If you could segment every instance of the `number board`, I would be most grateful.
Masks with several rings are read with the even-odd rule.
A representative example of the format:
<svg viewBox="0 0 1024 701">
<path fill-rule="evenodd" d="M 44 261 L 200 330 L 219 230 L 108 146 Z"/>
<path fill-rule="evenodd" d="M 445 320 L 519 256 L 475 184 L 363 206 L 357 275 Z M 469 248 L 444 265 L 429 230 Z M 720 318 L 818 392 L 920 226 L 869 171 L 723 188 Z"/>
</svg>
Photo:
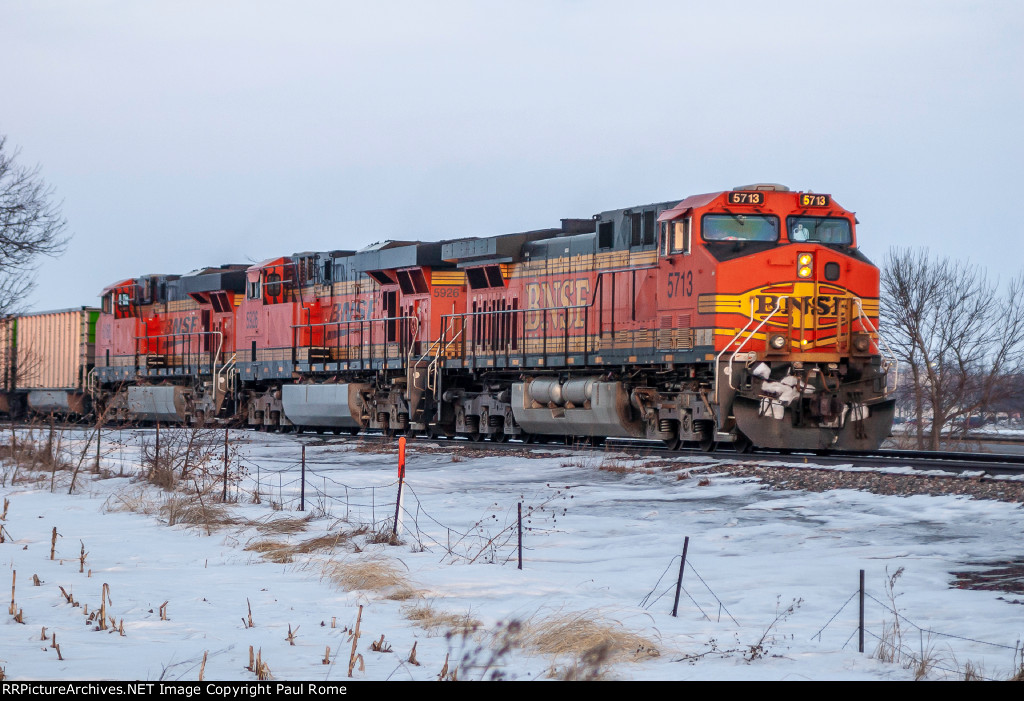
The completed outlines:
<svg viewBox="0 0 1024 701">
<path fill-rule="evenodd" d="M 739 192 L 735 191 L 728 193 L 727 200 L 728 204 L 733 205 L 763 205 L 765 202 L 765 196 L 763 192 Z"/>
<path fill-rule="evenodd" d="M 828 207 L 831 203 L 830 195 L 824 194 L 802 193 L 799 196 L 799 202 L 801 207 Z"/>
</svg>

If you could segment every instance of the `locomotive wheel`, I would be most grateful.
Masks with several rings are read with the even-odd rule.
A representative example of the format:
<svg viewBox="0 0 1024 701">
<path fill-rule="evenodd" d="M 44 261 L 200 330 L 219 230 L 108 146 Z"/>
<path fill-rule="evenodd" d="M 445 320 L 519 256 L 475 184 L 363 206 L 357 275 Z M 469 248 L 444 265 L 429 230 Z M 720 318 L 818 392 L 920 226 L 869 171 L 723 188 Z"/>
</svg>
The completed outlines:
<svg viewBox="0 0 1024 701">
<path fill-rule="evenodd" d="M 714 438 L 714 429 L 706 424 L 700 431 L 700 435 L 699 446 L 702 451 L 710 453 L 715 451 L 716 444 Z"/>
<path fill-rule="evenodd" d="M 752 442 L 746 435 L 741 432 L 737 432 L 737 439 L 734 445 L 737 453 L 748 454 L 752 452 L 754 447 Z"/>
<path fill-rule="evenodd" d="M 670 439 L 665 439 L 663 442 L 667 450 L 673 451 L 677 450 L 681 447 L 682 443 L 681 439 L 677 436 Z"/>
<path fill-rule="evenodd" d="M 499 433 L 492 434 L 491 437 L 492 442 L 500 443 L 504 443 L 508 441 L 509 436 L 503 432 L 497 432 Z"/>
<path fill-rule="evenodd" d="M 525 444 L 535 444 L 537 441 L 537 436 L 534 434 L 525 431 L 520 434 L 521 441 Z"/>
<path fill-rule="evenodd" d="M 474 431 L 476 432 L 467 433 L 466 436 L 471 442 L 478 443 L 482 442 L 483 438 L 482 434 L 478 431 Z"/>
</svg>

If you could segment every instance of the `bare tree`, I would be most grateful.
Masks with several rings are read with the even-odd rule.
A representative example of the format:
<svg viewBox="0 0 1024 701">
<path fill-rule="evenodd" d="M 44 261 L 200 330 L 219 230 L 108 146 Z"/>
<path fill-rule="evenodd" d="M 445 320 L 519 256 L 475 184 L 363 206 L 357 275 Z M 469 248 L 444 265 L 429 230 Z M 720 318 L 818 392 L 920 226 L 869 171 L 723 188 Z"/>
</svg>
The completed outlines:
<svg viewBox="0 0 1024 701">
<path fill-rule="evenodd" d="M 67 242 L 65 232 L 67 224 L 61 214 L 59 205 L 54 203 L 54 191 L 40 176 L 39 167 L 27 168 L 17 164 L 18 151 L 8 152 L 6 145 L 6 137 L 0 134 L 0 314 L 18 311 L 17 307 L 35 284 L 34 272 L 40 256 L 56 256 L 63 252 Z"/>
<path fill-rule="evenodd" d="M 943 437 L 959 420 L 965 432 L 968 417 L 1010 398 L 1018 384 L 1014 381 L 1024 370 L 1024 270 L 1010 282 L 1001 296 L 997 285 L 989 282 L 983 268 L 947 259 L 932 260 L 926 251 L 891 249 L 882 269 L 881 312 L 886 336 L 909 379 L 902 392 L 917 418 L 917 447 L 939 450 Z"/>
</svg>

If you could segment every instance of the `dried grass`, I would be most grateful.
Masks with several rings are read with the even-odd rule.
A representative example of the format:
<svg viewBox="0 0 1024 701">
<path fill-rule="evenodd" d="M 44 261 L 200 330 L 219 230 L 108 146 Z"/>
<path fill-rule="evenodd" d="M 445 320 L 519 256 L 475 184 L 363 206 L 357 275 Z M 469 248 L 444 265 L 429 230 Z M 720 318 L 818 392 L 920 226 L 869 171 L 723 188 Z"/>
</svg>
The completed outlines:
<svg viewBox="0 0 1024 701">
<path fill-rule="evenodd" d="M 339 545 L 350 542 L 350 534 L 343 532 L 330 533 L 294 543 L 268 539 L 250 541 L 243 549 L 259 553 L 266 559 L 276 563 L 290 563 L 294 561 L 295 556 L 317 552 L 333 552 Z"/>
<path fill-rule="evenodd" d="M 408 587 L 398 587 L 387 593 L 385 598 L 394 601 L 407 601 L 421 595 L 421 591 Z"/>
<path fill-rule="evenodd" d="M 524 628 L 524 638 L 527 644 L 541 653 L 558 658 L 567 656 L 581 661 L 589 653 L 599 650 L 606 650 L 603 659 L 610 663 L 655 656 L 659 654 L 653 642 L 644 637 L 626 630 L 618 622 L 610 621 L 593 612 L 584 611 L 570 614 L 556 614 L 537 620 L 528 621 Z"/>
<path fill-rule="evenodd" d="M 308 516 L 303 518 L 274 518 L 270 517 L 266 520 L 258 521 L 253 524 L 257 531 L 263 534 L 288 535 L 304 531 L 308 526 L 312 516 Z"/>
<path fill-rule="evenodd" d="M 131 512 L 149 515 L 159 514 L 160 502 L 150 497 L 143 488 L 135 490 L 123 490 L 111 496 L 107 501 L 104 507 L 105 511 L 112 512 Z"/>
<path fill-rule="evenodd" d="M 984 681 L 984 676 L 980 668 L 974 663 L 970 661 L 967 661 L 961 671 L 963 681 Z"/>
<path fill-rule="evenodd" d="M 349 543 L 352 535 L 344 531 L 336 533 L 328 533 L 321 536 L 314 537 L 303 541 L 297 545 L 298 552 L 302 553 L 323 552 L 333 552 L 338 546 Z"/>
<path fill-rule="evenodd" d="M 238 520 L 228 514 L 228 510 L 224 505 L 215 503 L 203 503 L 193 496 L 189 495 L 169 495 L 159 507 L 159 513 L 166 519 L 169 526 L 180 525 L 201 526 L 210 530 L 216 528 L 239 524 Z"/>
<path fill-rule="evenodd" d="M 409 589 L 409 585 L 407 581 L 392 564 L 383 560 L 338 561 L 332 559 L 322 563 L 323 575 L 336 585 L 348 591 L 358 590 L 388 593 Z"/>
<path fill-rule="evenodd" d="M 392 520 L 383 524 L 375 532 L 368 536 L 366 542 L 370 544 L 381 544 L 395 546 L 402 545 L 402 542 L 394 532 Z"/>
<path fill-rule="evenodd" d="M 481 621 L 473 617 L 470 613 L 462 614 L 457 614 L 437 609 L 431 603 L 422 602 L 414 606 L 403 607 L 402 612 L 405 618 L 413 622 L 431 634 L 440 634 L 452 636 L 466 636 L 475 633 L 482 625 Z"/>
<path fill-rule="evenodd" d="M 279 541 L 264 540 L 260 541 L 251 542 L 244 547 L 244 550 L 260 553 L 264 559 L 275 563 L 284 564 L 293 562 L 295 551 L 293 545 Z"/>
<path fill-rule="evenodd" d="M 656 470 L 646 467 L 641 464 L 633 464 L 614 458 L 605 458 L 599 466 L 597 470 L 618 474 L 622 474 L 637 473 L 651 475 L 655 474 Z"/>
</svg>

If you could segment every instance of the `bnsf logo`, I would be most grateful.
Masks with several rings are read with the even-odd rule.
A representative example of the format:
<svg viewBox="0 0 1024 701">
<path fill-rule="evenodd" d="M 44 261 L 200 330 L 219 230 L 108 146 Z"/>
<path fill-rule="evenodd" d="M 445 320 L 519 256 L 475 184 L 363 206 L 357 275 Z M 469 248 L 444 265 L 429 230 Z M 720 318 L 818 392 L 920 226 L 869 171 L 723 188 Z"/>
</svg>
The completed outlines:
<svg viewBox="0 0 1024 701">
<path fill-rule="evenodd" d="M 779 302 L 780 297 L 773 295 L 754 295 L 755 305 L 754 314 L 761 318 L 769 314 L 779 305 L 778 314 L 787 314 L 791 311 L 822 317 L 836 316 L 839 311 L 840 300 L 847 297 L 832 295 L 824 295 L 797 298 L 791 297 L 784 298 Z"/>
<path fill-rule="evenodd" d="M 546 309 L 560 309 L 566 307 L 587 305 L 590 300 L 590 281 L 586 278 L 571 279 L 529 283 L 526 285 L 527 309 L 533 310 Z M 549 327 L 553 322 L 554 328 L 564 329 L 568 320 L 569 328 L 583 329 L 585 321 L 585 313 L 583 309 L 574 309 L 564 313 L 558 313 L 548 321 Z M 526 314 L 525 324 L 526 330 L 531 331 L 541 328 L 543 323 L 543 317 L 541 313 Z"/>
<path fill-rule="evenodd" d="M 842 317 L 844 325 L 847 319 L 856 317 L 860 312 L 856 296 L 840 286 L 800 282 L 794 282 L 757 288 L 736 294 L 701 294 L 698 299 L 698 312 L 704 314 L 735 314 L 747 318 L 753 317 L 755 322 L 764 322 L 771 327 L 786 327 L 791 323 L 800 326 L 813 322 L 818 329 L 833 328 Z M 870 318 L 878 317 L 878 298 L 861 299 L 864 314 Z"/>
<path fill-rule="evenodd" d="M 171 320 L 169 333 L 176 335 L 182 335 L 199 332 L 199 319 L 192 317 L 176 317 Z"/>
</svg>

